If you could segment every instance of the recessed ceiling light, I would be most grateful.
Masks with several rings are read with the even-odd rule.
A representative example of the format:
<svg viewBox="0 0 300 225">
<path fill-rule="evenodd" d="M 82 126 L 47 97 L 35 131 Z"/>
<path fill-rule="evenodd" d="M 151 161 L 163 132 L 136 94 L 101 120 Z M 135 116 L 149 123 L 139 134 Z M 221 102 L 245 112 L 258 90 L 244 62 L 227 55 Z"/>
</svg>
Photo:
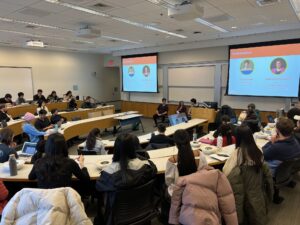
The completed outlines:
<svg viewBox="0 0 300 225">
<path fill-rule="evenodd" d="M 237 27 L 236 26 L 232 26 L 231 29 L 237 29 Z"/>
<path fill-rule="evenodd" d="M 280 22 L 287 22 L 289 20 L 285 19 L 281 19 Z"/>
<path fill-rule="evenodd" d="M 207 26 L 213 29 L 217 30 L 221 32 L 229 32 L 223 28 L 220 27 L 205 20 L 201 18 L 196 18 L 195 21 L 199 23 Z"/>
<path fill-rule="evenodd" d="M 59 5 L 65 7 L 70 8 L 76 10 L 94 15 L 99 16 L 105 17 L 116 21 L 125 23 L 131 25 L 149 30 L 155 31 L 169 35 L 181 38 L 187 38 L 186 36 L 171 32 L 145 24 L 133 21 L 123 18 L 111 15 L 106 13 L 100 12 L 86 8 L 76 5 L 59 1 L 60 0 L 43 0 L 46 2 Z"/>
<path fill-rule="evenodd" d="M 258 22 L 254 24 L 251 25 L 256 26 L 260 26 L 265 24 L 262 22 Z"/>
<path fill-rule="evenodd" d="M 31 40 L 26 42 L 26 46 L 33 47 L 45 48 L 44 47 L 44 43 L 42 41 L 38 40 Z"/>
</svg>

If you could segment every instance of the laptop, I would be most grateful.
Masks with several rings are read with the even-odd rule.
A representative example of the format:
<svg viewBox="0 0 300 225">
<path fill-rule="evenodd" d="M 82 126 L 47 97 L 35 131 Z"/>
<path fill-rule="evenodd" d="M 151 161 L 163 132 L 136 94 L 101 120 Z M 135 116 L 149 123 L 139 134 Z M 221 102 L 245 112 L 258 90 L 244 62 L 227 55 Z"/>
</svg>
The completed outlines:
<svg viewBox="0 0 300 225">
<path fill-rule="evenodd" d="M 181 113 L 179 114 L 175 114 L 168 116 L 170 125 L 172 126 L 175 125 L 182 123 L 184 123 L 188 121 L 187 117 L 185 113 Z"/>
<path fill-rule="evenodd" d="M 24 142 L 21 152 L 22 153 L 18 153 L 19 156 L 31 157 L 32 156 L 36 153 L 36 147 L 37 143 L 29 142 Z"/>
</svg>

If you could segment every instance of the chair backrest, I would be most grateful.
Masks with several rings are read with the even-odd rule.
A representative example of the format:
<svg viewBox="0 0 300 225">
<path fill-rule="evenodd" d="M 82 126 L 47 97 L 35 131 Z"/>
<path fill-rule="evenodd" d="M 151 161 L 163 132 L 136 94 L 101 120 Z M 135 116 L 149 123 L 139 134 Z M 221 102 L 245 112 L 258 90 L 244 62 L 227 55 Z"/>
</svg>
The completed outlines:
<svg viewBox="0 0 300 225">
<path fill-rule="evenodd" d="M 146 221 L 149 221 L 157 215 L 157 211 L 154 204 L 154 184 L 155 180 L 153 179 L 147 183 L 140 186 L 126 190 L 120 190 L 115 193 L 115 200 L 112 209 L 114 223 L 115 225 L 136 224 L 145 224 Z"/>
<path fill-rule="evenodd" d="M 294 174 L 298 172 L 299 170 L 300 172 L 300 157 L 296 158 L 294 160 L 292 172 Z"/>
<path fill-rule="evenodd" d="M 292 175 L 293 168 L 295 161 L 296 160 L 285 160 L 287 161 L 283 161 L 277 168 L 275 174 L 275 185 L 278 186 L 283 186 L 289 183 L 292 179 Z"/>
<path fill-rule="evenodd" d="M 78 155 L 97 155 L 97 152 L 92 150 L 86 150 L 79 148 L 77 149 Z"/>
</svg>

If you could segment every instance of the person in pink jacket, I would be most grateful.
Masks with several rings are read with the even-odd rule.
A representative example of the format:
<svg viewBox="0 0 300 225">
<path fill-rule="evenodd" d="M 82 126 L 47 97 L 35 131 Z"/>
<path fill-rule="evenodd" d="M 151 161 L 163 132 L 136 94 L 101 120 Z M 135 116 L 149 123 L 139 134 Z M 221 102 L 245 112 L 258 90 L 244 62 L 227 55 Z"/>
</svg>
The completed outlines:
<svg viewBox="0 0 300 225">
<path fill-rule="evenodd" d="M 208 166 L 205 167 L 205 168 L 192 174 L 185 176 L 179 178 L 174 188 L 171 203 L 171 207 L 169 215 L 169 223 L 172 224 L 197 225 L 222 225 L 222 217 L 227 225 L 238 225 L 238 221 L 235 204 L 234 196 L 229 182 L 224 174 L 218 170 Z"/>
</svg>

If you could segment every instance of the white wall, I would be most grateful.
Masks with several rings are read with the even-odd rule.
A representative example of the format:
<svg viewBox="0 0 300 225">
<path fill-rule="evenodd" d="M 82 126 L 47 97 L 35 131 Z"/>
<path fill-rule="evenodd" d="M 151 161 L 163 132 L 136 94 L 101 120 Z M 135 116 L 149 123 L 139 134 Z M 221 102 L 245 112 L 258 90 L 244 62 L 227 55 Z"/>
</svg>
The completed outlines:
<svg viewBox="0 0 300 225">
<path fill-rule="evenodd" d="M 113 89 L 115 87 L 119 87 L 120 83 L 119 72 L 118 68 L 103 68 L 103 55 L 62 52 L 16 48 L 0 47 L 0 66 L 28 67 L 32 67 L 32 72 L 34 92 L 38 89 L 43 89 L 45 95 L 47 96 L 52 90 L 56 90 L 59 96 L 62 96 L 66 91 L 71 90 L 74 95 L 79 95 L 80 97 L 89 95 L 101 101 L 120 100 L 120 92 L 115 93 Z M 7 84 L 7 92 L 14 88 L 14 84 Z M 73 85 L 78 85 L 78 91 L 73 91 Z M 30 99 L 33 97 L 31 96 L 25 96 L 25 98 Z M 17 98 L 13 95 L 13 99 Z"/>
</svg>

